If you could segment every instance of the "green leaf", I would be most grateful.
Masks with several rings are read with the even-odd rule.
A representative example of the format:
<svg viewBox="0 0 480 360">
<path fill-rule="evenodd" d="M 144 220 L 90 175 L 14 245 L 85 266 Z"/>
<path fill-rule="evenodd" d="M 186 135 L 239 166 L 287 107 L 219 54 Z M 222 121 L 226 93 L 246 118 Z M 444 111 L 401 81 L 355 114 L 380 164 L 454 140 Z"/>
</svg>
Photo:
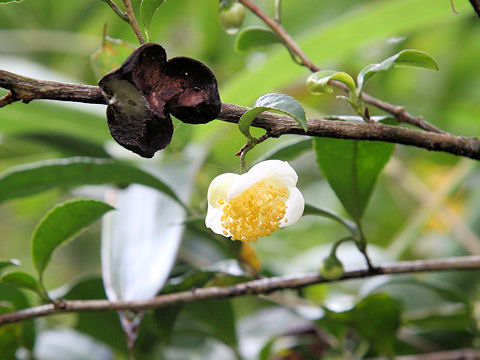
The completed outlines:
<svg viewBox="0 0 480 360">
<path fill-rule="evenodd" d="M 237 35 L 235 43 L 235 47 L 236 51 L 240 52 L 244 52 L 266 46 L 271 44 L 278 43 L 282 42 L 281 38 L 275 33 L 269 29 L 263 27 L 253 26 L 244 29 Z"/>
<path fill-rule="evenodd" d="M 272 159 L 276 159 L 285 161 L 289 161 L 293 160 L 304 153 L 313 149 L 313 138 L 296 138 L 291 141 L 285 142 L 274 148 L 264 154 L 259 156 L 255 161 L 257 163 L 267 160 Z"/>
<path fill-rule="evenodd" d="M 259 360 L 268 360 L 272 359 L 273 355 L 273 349 L 277 338 L 275 337 L 268 341 L 262 348 L 259 355 Z"/>
<path fill-rule="evenodd" d="M 318 164 L 328 182 L 348 212 L 356 222 L 360 221 L 363 215 L 378 177 L 383 168 L 391 157 L 395 148 L 394 144 L 387 143 L 325 138 L 316 138 L 314 141 Z"/>
<path fill-rule="evenodd" d="M 393 348 L 396 336 L 396 332 L 400 325 L 400 319 L 401 311 L 400 304 L 387 294 L 376 294 L 365 298 L 358 303 L 353 309 L 343 312 L 338 313 L 328 312 L 326 316 L 331 320 L 339 322 L 349 326 L 359 333 L 376 351 L 388 355 L 393 355 Z"/>
<path fill-rule="evenodd" d="M 358 88 L 358 92 L 362 91 L 367 81 L 374 75 L 380 72 L 389 70 L 395 66 L 415 67 L 435 70 L 439 69 L 438 65 L 434 59 L 428 54 L 421 51 L 407 49 L 409 50 L 404 50 L 386 59 L 380 63 L 368 65 L 361 70 L 357 77 Z"/>
<path fill-rule="evenodd" d="M 19 359 L 15 355 L 17 349 L 21 347 L 20 340 L 21 328 L 21 324 L 15 323 L 11 324 L 3 325 L 0 329 L 0 353 L 3 359 Z M 0 315 L 1 315 L 15 311 L 14 310 L 13 304 L 4 301 L 0 301 Z"/>
<path fill-rule="evenodd" d="M 32 291 L 38 294 L 43 297 L 42 291 L 40 286 L 37 280 L 33 276 L 29 274 L 24 272 L 17 271 L 15 272 L 10 272 L 2 276 L 0 280 L 6 284 L 17 288 L 21 288 Z"/>
<path fill-rule="evenodd" d="M 0 274 L 5 269 L 11 266 L 20 266 L 20 261 L 16 259 L 0 259 Z"/>
<path fill-rule="evenodd" d="M 110 155 L 104 150 L 103 146 L 92 141 L 67 134 L 37 131 L 35 132 L 29 132 L 16 134 L 12 137 L 44 145 L 59 152 L 62 157 L 78 156 L 82 156 L 100 158 L 110 158 Z"/>
<path fill-rule="evenodd" d="M 14 3 L 18 3 L 24 1 L 22 0 L 0 0 L 0 5 L 3 4 Z"/>
<path fill-rule="evenodd" d="M 165 1 L 166 0 L 142 0 L 140 7 L 140 16 L 145 28 L 145 30 L 147 34 L 147 39 L 151 38 L 150 37 L 150 27 L 152 19 L 154 15 L 157 10 Z"/>
<path fill-rule="evenodd" d="M 81 332 L 89 335 L 99 341 L 105 343 L 114 348 L 124 352 L 127 352 L 126 344 L 123 338 L 124 334 L 122 330 L 118 315 L 114 312 L 98 312 L 96 313 L 88 312 L 77 313 L 77 320 L 75 325 L 75 329 Z M 89 276 L 78 279 L 64 287 L 63 286 L 57 291 L 48 293 L 51 295 L 56 294 L 55 299 L 59 298 L 69 300 L 87 300 L 106 299 L 105 291 L 102 280 L 100 276 Z M 104 330 L 109 328 L 109 332 Z"/>
<path fill-rule="evenodd" d="M 156 325 L 156 329 L 159 335 L 159 339 L 163 342 L 169 342 L 174 332 L 174 328 L 177 319 L 183 307 L 181 303 L 166 307 L 153 310 L 153 317 Z"/>
<path fill-rule="evenodd" d="M 154 176 L 136 167 L 115 161 L 80 157 L 59 159 L 45 161 L 13 167 L 0 175 L 0 203 L 7 200 L 32 195 L 58 187 L 72 187 L 85 185 L 116 184 L 124 186 L 134 183 L 152 187 L 166 194 L 183 206 L 183 202 L 177 196 L 165 183 Z"/>
<path fill-rule="evenodd" d="M 100 77 L 118 67 L 122 64 L 125 60 L 136 48 L 121 40 L 112 38 L 105 36 L 102 43 L 102 47 L 91 55 L 91 61 L 93 69 L 96 75 Z"/>
<path fill-rule="evenodd" d="M 295 98 L 284 94 L 271 93 L 264 95 L 257 99 L 253 108 L 242 115 L 238 124 L 240 130 L 246 137 L 250 139 L 252 138 L 249 131 L 250 126 L 257 116 L 263 112 L 268 111 L 276 112 L 290 116 L 298 122 L 305 131 L 307 130 L 306 116 L 302 106 L 300 104 Z"/>
<path fill-rule="evenodd" d="M 340 72 L 333 70 L 323 70 L 314 73 L 310 75 L 307 79 L 306 85 L 309 92 L 314 95 L 323 94 L 329 94 L 333 92 L 333 88 L 329 83 L 329 81 L 339 81 L 347 86 L 351 94 L 356 94 L 356 89 L 355 82 L 352 77 L 348 74 L 344 72 Z"/>
<path fill-rule="evenodd" d="M 322 209 L 309 204 L 305 204 L 305 208 L 304 211 L 303 216 L 312 215 L 324 217 L 330 219 L 339 223 L 347 228 L 352 234 L 356 234 L 358 231 L 357 225 L 353 222 L 349 220 L 344 218 L 337 214 L 331 211 L 326 209 Z"/>
<path fill-rule="evenodd" d="M 48 264 L 54 250 L 59 246 L 79 235 L 84 229 L 92 224 L 107 212 L 114 208 L 109 205 L 100 201 L 80 199 L 66 202 L 55 207 L 49 212 L 45 216 L 37 226 L 32 236 L 31 251 L 32 259 L 41 280 L 44 271 Z"/>
<path fill-rule="evenodd" d="M 1 301 L 10 303 L 14 305 L 14 310 L 16 311 L 28 308 L 31 306 L 25 292 L 15 287 L 10 286 L 0 281 L 0 287 Z M 29 321 L 24 321 L 20 324 L 22 330 L 20 336 L 20 341 L 23 346 L 28 349 L 32 351 L 35 341 L 35 329 L 33 320 L 27 320 Z M 0 332 L 4 329 L 8 327 L 8 325 L 0 327 Z M 3 354 L 0 346 L 0 354 L 4 355 Z"/>
<path fill-rule="evenodd" d="M 195 320 L 195 324 L 191 324 L 193 331 L 205 334 L 214 337 L 228 345 L 234 347 L 237 345 L 237 337 L 235 325 L 235 318 L 231 302 L 227 299 L 214 299 L 210 300 L 204 300 L 184 305 L 184 310 Z"/>
</svg>

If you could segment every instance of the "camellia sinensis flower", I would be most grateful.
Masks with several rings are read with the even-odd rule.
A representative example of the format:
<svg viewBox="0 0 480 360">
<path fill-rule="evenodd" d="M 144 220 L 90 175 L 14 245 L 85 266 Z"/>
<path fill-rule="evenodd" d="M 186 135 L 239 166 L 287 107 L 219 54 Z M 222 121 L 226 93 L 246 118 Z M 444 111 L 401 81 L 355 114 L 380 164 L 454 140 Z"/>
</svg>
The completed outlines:
<svg viewBox="0 0 480 360">
<path fill-rule="evenodd" d="M 298 177 L 294 169 L 286 162 L 278 160 L 268 160 L 255 165 L 247 173 L 240 175 L 231 173 L 227 173 L 217 176 L 211 183 L 208 190 L 208 210 L 206 220 L 206 226 L 210 228 L 216 233 L 229 237 L 233 240 L 250 241 L 257 241 L 259 237 L 267 236 L 279 228 L 294 224 L 303 215 L 304 201 L 302 194 L 296 187 Z"/>
</svg>

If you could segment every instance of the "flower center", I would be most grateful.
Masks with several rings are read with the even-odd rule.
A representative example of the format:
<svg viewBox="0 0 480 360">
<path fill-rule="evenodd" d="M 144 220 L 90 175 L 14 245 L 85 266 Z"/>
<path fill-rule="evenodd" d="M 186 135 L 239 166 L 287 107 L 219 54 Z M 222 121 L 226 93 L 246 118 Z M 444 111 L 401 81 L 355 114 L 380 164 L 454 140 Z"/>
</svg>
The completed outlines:
<svg viewBox="0 0 480 360">
<path fill-rule="evenodd" d="M 229 231 L 232 236 L 231 240 L 253 241 L 256 242 L 259 237 L 267 236 L 280 227 L 280 221 L 284 218 L 287 206 L 285 202 L 288 195 L 288 190 L 285 186 L 268 184 L 262 180 L 253 185 L 241 194 L 228 202 L 224 207 L 221 222 L 226 231 L 224 232 L 227 236 Z M 218 203 L 222 205 L 224 200 L 220 199 Z"/>
</svg>

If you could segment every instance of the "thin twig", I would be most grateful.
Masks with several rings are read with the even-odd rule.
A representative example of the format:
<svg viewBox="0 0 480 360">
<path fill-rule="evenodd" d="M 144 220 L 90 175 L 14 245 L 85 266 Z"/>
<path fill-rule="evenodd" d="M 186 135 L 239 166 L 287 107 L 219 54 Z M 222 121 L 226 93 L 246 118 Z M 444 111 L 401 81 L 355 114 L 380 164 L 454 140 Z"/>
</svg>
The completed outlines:
<svg viewBox="0 0 480 360">
<path fill-rule="evenodd" d="M 339 121 L 319 119 L 307 119 L 308 131 L 306 132 L 299 128 L 297 122 L 288 116 L 266 112 L 258 116 L 252 125 L 267 130 L 265 137 L 278 137 L 284 134 L 294 134 L 336 138 L 376 141 L 381 141 L 413 146 L 435 151 L 441 151 L 464 157 L 480 160 L 480 140 L 476 138 L 466 138 L 445 133 L 441 134 L 376 123 L 366 123 L 351 121 Z M 38 99 L 44 99 L 102 104 L 109 104 L 100 88 L 96 86 L 39 80 L 0 70 L 0 87 L 9 90 L 13 93 L 3 105 L 7 105 L 15 101 L 27 102 Z M 251 108 L 224 103 L 218 119 L 236 124 L 243 114 Z"/>
<path fill-rule="evenodd" d="M 130 0 L 123 0 L 124 5 L 125 7 L 126 13 L 129 19 L 129 23 L 133 30 L 140 44 L 144 44 L 145 40 L 136 18 L 132 8 Z"/>
<path fill-rule="evenodd" d="M 43 305 L 22 310 L 0 316 L 0 326 L 7 324 L 55 314 L 64 313 L 125 310 L 139 311 L 170 306 L 178 304 L 208 299 L 216 299 L 264 294 L 268 294 L 278 290 L 289 289 L 296 289 L 315 284 L 333 282 L 324 279 L 317 273 L 266 278 L 242 283 L 227 287 L 213 287 L 197 289 L 171 294 L 161 295 L 149 300 L 133 301 L 83 300 L 68 300 L 62 301 L 62 307 L 56 307 L 52 304 Z M 375 272 L 371 272 L 368 268 L 346 271 L 342 278 L 335 281 L 364 278 L 378 275 L 416 273 L 423 272 L 461 270 L 475 270 L 480 269 L 480 256 L 469 256 L 465 257 L 456 257 L 441 259 L 406 261 L 382 265 L 375 268 Z"/>
<path fill-rule="evenodd" d="M 400 356 L 394 357 L 398 360 L 476 360 L 480 359 L 480 350 L 476 349 L 459 349 L 447 351 L 430 352 L 430 353 Z M 369 358 L 366 360 L 389 360 L 385 356 L 380 358 Z"/>
<path fill-rule="evenodd" d="M 123 20 L 128 23 L 130 23 L 130 19 L 129 18 L 113 1 L 114 0 L 101 0 L 103 1 L 112 8 L 112 9 L 115 13 L 117 15 Z"/>
<path fill-rule="evenodd" d="M 278 34 L 287 45 L 301 60 L 303 66 L 308 67 L 311 71 L 315 72 L 321 69 L 315 65 L 308 57 L 289 34 L 283 27 L 280 23 L 271 18 L 267 15 L 254 3 L 250 0 L 237 0 L 241 3 L 251 11 L 258 17 L 268 25 L 274 32 Z"/>
<path fill-rule="evenodd" d="M 316 72 L 321 70 L 303 51 L 295 41 L 283 27 L 280 23 L 271 18 L 266 14 L 255 4 L 250 0 L 238 0 L 264 22 L 276 33 L 277 33 L 284 42 L 296 62 L 308 68 L 313 72 Z M 407 112 L 403 107 L 393 105 L 378 99 L 366 93 L 362 93 L 363 100 L 368 103 L 395 116 L 399 122 L 409 123 L 410 124 L 430 132 L 441 133 L 445 132 L 426 121 L 421 117 L 414 116 Z M 334 80 L 333 84 L 345 91 L 349 90 L 343 84 Z M 300 61 L 295 60 L 295 54 L 299 59 Z"/>
</svg>

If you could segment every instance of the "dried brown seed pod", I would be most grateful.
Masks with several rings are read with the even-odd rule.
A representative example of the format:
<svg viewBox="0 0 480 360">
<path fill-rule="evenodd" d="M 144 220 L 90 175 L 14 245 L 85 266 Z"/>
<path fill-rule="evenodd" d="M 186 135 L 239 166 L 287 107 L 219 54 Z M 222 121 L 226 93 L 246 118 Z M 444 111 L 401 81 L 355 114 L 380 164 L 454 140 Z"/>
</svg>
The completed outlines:
<svg viewBox="0 0 480 360">
<path fill-rule="evenodd" d="M 480 0 L 470 0 L 470 2 L 478 16 L 480 17 Z"/>
<path fill-rule="evenodd" d="M 105 75 L 99 82 L 109 101 L 107 112 L 108 125 L 112 136 L 120 145 L 144 157 L 152 157 L 155 152 L 166 147 L 170 142 L 173 132 L 173 126 L 170 113 L 185 123 L 201 124 L 206 123 L 216 118 L 220 111 L 221 105 L 215 76 L 207 66 L 197 60 L 185 57 L 177 57 L 167 61 L 166 52 L 159 44 L 148 43 L 141 46 L 132 53 L 119 68 Z"/>
</svg>

